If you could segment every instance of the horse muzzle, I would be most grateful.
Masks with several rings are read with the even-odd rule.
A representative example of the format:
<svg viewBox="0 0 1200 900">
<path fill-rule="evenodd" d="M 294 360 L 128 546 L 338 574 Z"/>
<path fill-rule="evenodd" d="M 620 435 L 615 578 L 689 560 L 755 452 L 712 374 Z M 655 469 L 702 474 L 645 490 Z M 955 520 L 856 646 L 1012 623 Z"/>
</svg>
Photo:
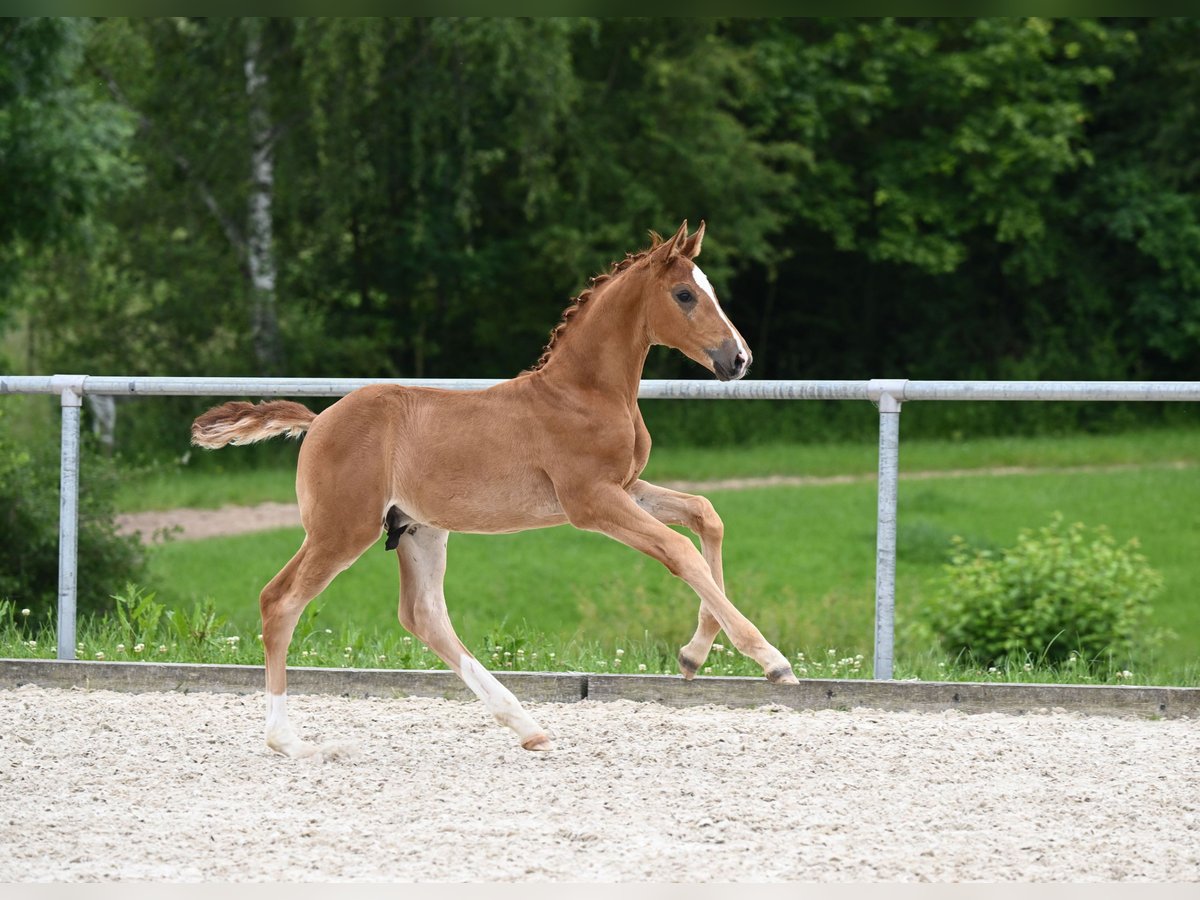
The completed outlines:
<svg viewBox="0 0 1200 900">
<path fill-rule="evenodd" d="M 726 339 L 718 347 L 706 351 L 713 362 L 713 370 L 720 381 L 738 380 L 744 376 L 748 370 L 752 361 L 752 353 L 739 342 L 732 339 Z"/>
</svg>

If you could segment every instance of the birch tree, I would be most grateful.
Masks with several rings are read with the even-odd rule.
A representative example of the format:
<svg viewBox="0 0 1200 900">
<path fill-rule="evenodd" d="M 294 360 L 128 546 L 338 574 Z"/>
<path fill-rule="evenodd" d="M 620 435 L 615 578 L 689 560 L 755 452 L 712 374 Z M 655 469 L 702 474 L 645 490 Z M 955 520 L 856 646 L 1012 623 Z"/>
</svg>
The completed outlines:
<svg viewBox="0 0 1200 900">
<path fill-rule="evenodd" d="M 94 65 L 113 98 L 137 116 L 140 132 L 156 152 L 148 154 L 170 164 L 185 179 L 226 241 L 245 282 L 242 316 L 258 375 L 280 374 L 285 364 L 278 310 L 278 282 L 272 213 L 276 183 L 274 153 L 282 129 L 275 127 L 271 110 L 270 55 L 265 42 L 267 27 L 261 19 L 249 18 L 208 26 L 182 19 L 148 24 L 105 23 L 105 40 L 96 51 Z M 179 84 L 151 77 L 155 61 L 166 56 L 176 67 L 190 58 L 186 53 L 208 65 L 182 75 L 191 79 L 189 97 L 163 103 L 165 92 L 178 93 Z M 231 109 L 220 105 L 220 100 L 233 94 L 231 82 L 236 70 L 243 102 Z M 145 56 L 142 67 L 121 71 L 123 52 Z M 243 115 L 244 128 L 235 127 L 230 115 Z M 228 164 L 242 157 L 241 176 Z"/>
<path fill-rule="evenodd" d="M 283 351 L 277 312 L 277 274 L 273 234 L 272 205 L 275 183 L 274 144 L 276 137 L 273 131 L 269 101 L 269 78 L 263 55 L 263 24 L 260 18 L 245 19 L 245 58 L 244 67 L 247 97 L 249 102 L 250 184 L 245 251 L 250 283 L 250 319 L 254 351 L 259 370 L 264 374 L 277 374 L 283 370 Z"/>
</svg>

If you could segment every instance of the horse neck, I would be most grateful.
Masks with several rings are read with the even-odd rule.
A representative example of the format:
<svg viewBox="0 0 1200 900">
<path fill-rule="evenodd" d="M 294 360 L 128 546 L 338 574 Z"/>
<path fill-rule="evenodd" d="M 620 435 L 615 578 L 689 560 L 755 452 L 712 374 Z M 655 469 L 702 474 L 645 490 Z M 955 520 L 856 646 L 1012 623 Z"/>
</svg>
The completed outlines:
<svg viewBox="0 0 1200 900">
<path fill-rule="evenodd" d="M 595 291 L 587 303 L 581 306 L 568 328 L 562 333 L 552 354 L 542 370 L 543 377 L 549 381 L 619 397 L 630 404 L 635 404 L 642 371 L 650 346 L 637 279 L 617 278 Z"/>
</svg>

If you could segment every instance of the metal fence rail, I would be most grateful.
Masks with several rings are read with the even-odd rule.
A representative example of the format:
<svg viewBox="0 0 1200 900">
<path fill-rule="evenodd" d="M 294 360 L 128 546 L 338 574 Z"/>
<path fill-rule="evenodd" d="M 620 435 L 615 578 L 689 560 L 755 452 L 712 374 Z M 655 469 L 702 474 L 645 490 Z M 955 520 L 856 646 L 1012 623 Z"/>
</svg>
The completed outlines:
<svg viewBox="0 0 1200 900">
<path fill-rule="evenodd" d="M 904 401 L 1161 401 L 1200 402 L 1200 382 L 915 381 L 896 379 L 864 380 L 795 380 L 723 382 L 703 380 L 642 380 L 639 394 L 640 399 L 693 399 L 858 400 L 876 403 L 880 417 L 876 567 L 876 604 L 874 677 L 889 680 L 893 673 L 894 608 L 899 457 L 899 420 Z M 367 384 L 383 383 L 460 390 L 484 389 L 500 382 L 492 379 L 349 379 L 99 376 L 75 375 L 33 376 L 0 375 L 0 394 L 58 394 L 62 411 L 58 624 L 58 659 L 75 659 L 80 407 L 84 393 L 113 396 L 342 396 Z"/>
</svg>

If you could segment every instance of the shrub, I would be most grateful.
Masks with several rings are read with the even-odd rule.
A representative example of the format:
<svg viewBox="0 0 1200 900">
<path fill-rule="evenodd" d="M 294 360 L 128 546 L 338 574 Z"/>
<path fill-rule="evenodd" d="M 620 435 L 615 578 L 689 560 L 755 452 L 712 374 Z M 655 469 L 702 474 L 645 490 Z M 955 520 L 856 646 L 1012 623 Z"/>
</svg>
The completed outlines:
<svg viewBox="0 0 1200 900">
<path fill-rule="evenodd" d="M 0 545 L 0 598 L 11 599 L 18 607 L 33 608 L 35 618 L 48 622 L 57 610 L 58 572 L 59 464 L 55 441 L 29 450 L 6 441 L 0 410 Z M 143 570 L 143 555 L 137 539 L 116 534 L 113 499 L 117 475 L 111 463 L 91 453 L 84 456 L 80 485 L 78 536 L 78 583 L 77 608 L 80 614 L 112 609 L 111 593 L 117 586 L 139 578 Z"/>
<path fill-rule="evenodd" d="M 1127 655 L 1156 641 L 1146 630 L 1153 596 L 1162 588 L 1162 578 L 1138 551 L 1136 538 L 1119 547 L 1103 525 L 1090 533 L 1081 522 L 1066 527 L 1060 514 L 1037 532 L 1022 530 L 1014 547 L 998 551 L 972 550 L 959 538 L 954 538 L 951 562 L 945 566 L 945 583 L 924 614 L 945 649 L 957 655 L 968 655 L 983 666 L 1006 661 L 1056 665 L 1076 654 L 1089 663 L 1109 654 Z"/>
</svg>

